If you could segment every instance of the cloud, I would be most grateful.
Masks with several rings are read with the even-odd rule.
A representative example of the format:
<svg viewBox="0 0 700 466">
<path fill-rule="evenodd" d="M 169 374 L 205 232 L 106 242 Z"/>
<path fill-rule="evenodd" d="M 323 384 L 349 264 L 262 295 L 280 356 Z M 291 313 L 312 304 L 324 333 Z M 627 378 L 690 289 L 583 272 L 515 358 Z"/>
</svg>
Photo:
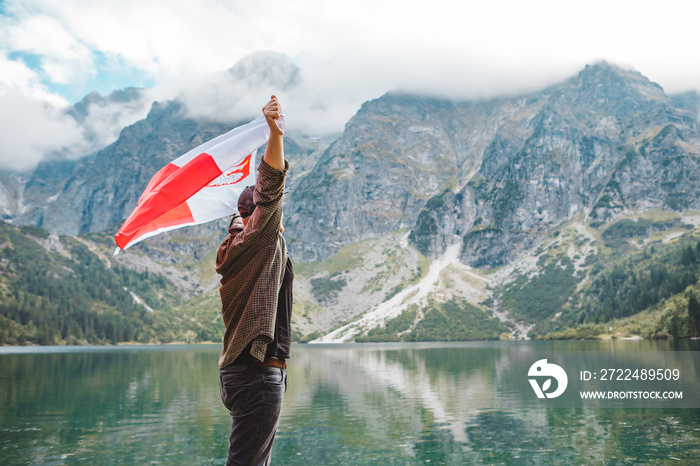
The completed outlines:
<svg viewBox="0 0 700 466">
<path fill-rule="evenodd" d="M 88 76 L 96 74 L 91 51 L 56 19 L 45 15 L 38 15 L 19 18 L 15 21 L 4 20 L 5 31 L 3 43 L 5 48 L 22 56 L 35 58 L 37 62 L 37 70 L 48 83 L 63 84 L 76 80 L 84 80 Z"/>
<path fill-rule="evenodd" d="M 59 110 L 51 107 L 42 105 L 39 101 L 23 95 L 13 94 L 0 97 L 0 127 L 2 127 L 2 137 L 0 137 L 0 168 L 13 171 L 25 171 L 34 168 L 46 153 L 71 146 L 80 140 L 80 133 L 75 122 Z"/>
<path fill-rule="evenodd" d="M 31 171 L 46 156 L 68 159 L 76 159 L 96 152 L 117 140 L 120 132 L 123 128 L 145 118 L 152 102 L 147 93 L 136 96 L 132 100 L 124 102 L 101 98 L 87 105 L 83 122 L 78 122 L 67 112 L 68 108 L 64 106 L 56 107 L 30 96 L 15 93 L 7 95 L 0 95 L 0 125 L 2 132 L 0 139 L 0 169 L 18 172 Z"/>
<path fill-rule="evenodd" d="M 570 76 L 587 64 L 601 59 L 635 68 L 671 92 L 700 88 L 700 64 L 693 49 L 700 3 L 669 0 L 662 6 L 651 0 L 591 0 L 583 2 L 497 0 L 492 2 L 434 0 L 428 4 L 412 0 L 359 0 L 348 2 L 266 0 L 259 2 L 231 0 L 60 0 L 4 0 L 0 17 L 0 96 L 8 107 L 35 98 L 30 110 L 18 109 L 17 117 L 37 118 L 51 129 L 69 125 L 59 112 L 42 110 L 47 102 L 53 108 L 65 107 L 65 88 L 93 90 L 85 87 L 115 74 L 156 83 L 149 97 L 129 109 L 115 104 L 94 107 L 93 128 L 79 128 L 80 137 L 71 140 L 74 130 L 46 131 L 46 140 L 33 144 L 33 161 L 39 149 L 50 151 L 70 144 L 72 157 L 82 152 L 85 141 L 110 141 L 121 126 L 146 113 L 150 99 L 166 100 L 180 96 L 191 114 L 231 122 L 256 114 L 270 93 L 278 93 L 290 116 L 290 130 L 312 134 L 339 131 L 364 101 L 395 90 L 462 99 L 484 98 L 530 91 Z M 255 79 L 237 77 L 226 70 L 255 51 L 273 50 L 286 56 L 270 75 L 257 75 L 255 67 L 249 68 Z M 290 70 L 296 69 L 293 82 L 280 81 Z M 16 121 L 0 132 L 0 138 L 20 121 Z M 108 63 L 118 64 L 116 71 L 105 69 Z M 13 157 L 2 152 L 0 161 Z M 24 124 L 37 125 L 32 119 Z"/>
<path fill-rule="evenodd" d="M 416 68 L 407 55 L 398 54 L 388 59 L 380 53 L 344 51 L 325 57 L 308 56 L 295 60 L 278 52 L 266 51 L 249 54 L 228 71 L 201 76 L 192 76 L 177 82 L 170 82 L 168 96 L 184 103 L 189 117 L 204 118 L 220 122 L 235 123 L 254 118 L 272 93 L 280 98 L 288 117 L 287 124 L 290 134 L 297 133 L 313 136 L 339 132 L 365 101 L 377 98 L 389 91 L 401 91 L 453 99 L 476 99 L 537 89 L 551 83 L 551 75 L 544 78 L 536 73 L 521 73 L 517 85 L 502 76 L 509 76 L 508 70 L 494 71 L 493 67 L 474 65 L 468 67 L 451 65 L 449 54 L 434 54 L 422 58 L 422 66 Z M 570 76 L 581 68 L 561 66 L 558 79 Z"/>
<path fill-rule="evenodd" d="M 153 100 L 148 90 L 130 88 L 123 91 L 115 91 L 105 98 L 96 93 L 90 94 L 67 112 L 78 122 L 80 131 L 80 139 L 74 142 L 71 147 L 63 151 L 62 157 L 70 159 L 76 159 L 96 152 L 117 140 L 122 129 L 146 117 L 151 107 Z"/>
<path fill-rule="evenodd" d="M 121 129 L 145 117 L 153 101 L 148 92 L 120 92 L 106 98 L 94 95 L 84 103 L 78 121 L 68 113 L 70 106 L 63 98 L 52 93 L 42 84 L 40 75 L 21 61 L 9 59 L 0 53 L 0 169 L 21 172 L 32 170 L 47 155 L 73 159 L 93 153 L 116 140 Z"/>
<path fill-rule="evenodd" d="M 181 76 L 201 76 L 226 69 L 253 51 L 274 50 L 288 55 L 304 69 L 303 62 L 324 62 L 338 66 L 351 61 L 354 67 L 343 75 L 360 81 L 345 81 L 345 86 L 384 84 L 387 90 L 404 87 L 431 90 L 445 86 L 457 93 L 491 93 L 497 82 L 511 90 L 524 79 L 550 80 L 562 71 L 601 59 L 632 65 L 644 73 L 658 79 L 666 89 L 698 88 L 700 65 L 694 57 L 695 29 L 700 4 L 679 0 L 668 0 L 663 7 L 651 0 L 564 2 L 556 0 L 501 0 L 490 2 L 435 0 L 429 3 L 407 0 L 357 0 L 353 2 L 328 2 L 324 0 L 246 2 L 230 0 L 99 0 L 88 2 L 82 0 L 7 0 L 6 8 L 13 46 L 41 55 L 46 73 L 57 80 L 94 74 L 95 53 L 116 58 L 163 81 Z M 403 72 L 394 73 L 389 65 Z"/>
<path fill-rule="evenodd" d="M 64 113 L 67 103 L 59 97 L 50 93 L 41 83 L 37 74 L 21 62 L 9 60 L 3 55 L 0 55 L 0 169 L 22 171 L 34 168 L 41 158 L 48 152 L 71 146 L 81 138 L 76 122 Z"/>
<path fill-rule="evenodd" d="M 371 91 L 342 89 L 343 84 L 337 81 L 323 82 L 324 77 L 306 69 L 300 69 L 287 55 L 270 51 L 249 54 L 227 71 L 196 77 L 177 84 L 171 83 L 175 93 L 171 96 L 184 103 L 187 116 L 234 124 L 252 119 L 259 115 L 262 107 L 273 94 L 278 96 L 288 116 L 288 132 L 311 135 L 318 135 L 342 130 L 343 126 L 367 97 L 374 97 Z"/>
</svg>

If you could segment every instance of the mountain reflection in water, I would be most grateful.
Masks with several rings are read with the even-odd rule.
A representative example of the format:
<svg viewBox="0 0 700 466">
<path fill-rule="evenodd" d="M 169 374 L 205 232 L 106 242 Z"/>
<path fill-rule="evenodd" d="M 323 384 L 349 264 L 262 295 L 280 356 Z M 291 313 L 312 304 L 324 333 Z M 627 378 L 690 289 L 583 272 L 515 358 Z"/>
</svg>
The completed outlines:
<svg viewBox="0 0 700 466">
<path fill-rule="evenodd" d="M 699 351 L 698 342 L 659 342 L 646 341 L 576 342 L 484 342 L 385 344 L 295 345 L 289 365 L 289 383 L 273 453 L 273 464 L 327 465 L 392 464 L 557 464 L 567 461 L 576 464 L 654 464 L 658 463 L 691 464 L 700 463 L 700 409 L 667 409 L 551 408 L 537 403 L 532 392 L 525 393 L 527 365 L 543 352 L 598 351 Z M 134 347 L 0 348 L 0 456 L 3 464 L 224 464 L 230 418 L 219 400 L 217 364 L 219 345 L 197 346 Z M 700 368 L 682 368 L 689 373 Z"/>
</svg>

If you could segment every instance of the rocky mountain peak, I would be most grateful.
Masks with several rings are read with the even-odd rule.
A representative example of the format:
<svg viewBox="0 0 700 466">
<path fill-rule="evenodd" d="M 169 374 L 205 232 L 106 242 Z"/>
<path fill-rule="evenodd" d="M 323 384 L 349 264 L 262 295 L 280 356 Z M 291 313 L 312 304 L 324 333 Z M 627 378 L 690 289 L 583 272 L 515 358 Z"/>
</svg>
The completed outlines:
<svg viewBox="0 0 700 466">
<path fill-rule="evenodd" d="M 90 115 L 91 107 L 97 107 L 104 108 L 110 105 L 117 104 L 131 104 L 140 100 L 143 96 L 144 90 L 133 87 L 114 91 L 107 96 L 103 96 L 97 92 L 92 92 L 87 95 L 80 101 L 73 105 L 67 112 L 70 115 L 79 123 L 83 123 Z"/>
<path fill-rule="evenodd" d="M 564 89 L 573 95 L 575 105 L 591 105 L 598 111 L 617 114 L 628 113 L 641 110 L 650 111 L 654 107 L 668 105 L 668 99 L 661 87 L 635 70 L 623 68 L 603 61 L 592 65 L 588 65 L 574 77 L 565 84 Z"/>
<path fill-rule="evenodd" d="M 236 63 L 228 72 L 232 80 L 240 84 L 246 84 L 252 88 L 258 88 L 265 86 L 275 89 L 286 90 L 294 86 L 297 82 L 299 78 L 299 69 L 291 60 L 289 56 L 281 53 L 270 51 L 260 51 L 249 54 Z"/>
<path fill-rule="evenodd" d="M 661 86 L 653 82 L 636 70 L 629 68 L 625 68 L 611 64 L 605 61 L 601 61 L 594 64 L 585 66 L 572 80 L 583 88 L 590 86 L 595 86 L 601 88 L 629 87 L 640 91 L 645 90 L 649 93 L 659 95 L 663 95 L 663 90 Z"/>
</svg>

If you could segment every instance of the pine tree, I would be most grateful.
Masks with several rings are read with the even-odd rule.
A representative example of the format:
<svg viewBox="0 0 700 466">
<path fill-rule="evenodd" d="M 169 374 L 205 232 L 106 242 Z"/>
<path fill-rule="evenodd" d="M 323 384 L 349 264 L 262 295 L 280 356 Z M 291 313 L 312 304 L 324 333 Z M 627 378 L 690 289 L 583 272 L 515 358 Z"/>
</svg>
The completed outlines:
<svg viewBox="0 0 700 466">
<path fill-rule="evenodd" d="M 693 292 L 691 292 L 689 297 L 688 304 L 688 314 L 691 326 L 694 336 L 700 336 L 700 303 Z"/>
<path fill-rule="evenodd" d="M 669 334 L 676 339 L 679 335 L 680 325 L 678 316 L 674 314 L 671 318 L 668 326 L 669 330 Z"/>
</svg>

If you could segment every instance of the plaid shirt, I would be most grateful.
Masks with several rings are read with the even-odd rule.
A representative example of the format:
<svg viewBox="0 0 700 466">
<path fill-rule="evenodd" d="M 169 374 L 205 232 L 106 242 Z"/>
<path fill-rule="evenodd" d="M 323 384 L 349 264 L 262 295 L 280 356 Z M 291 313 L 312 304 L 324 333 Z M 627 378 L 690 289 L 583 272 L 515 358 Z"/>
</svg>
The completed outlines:
<svg viewBox="0 0 700 466">
<path fill-rule="evenodd" d="M 287 256 L 286 243 L 280 231 L 282 216 L 282 202 L 285 178 L 289 165 L 286 159 L 284 171 L 272 169 L 263 159 L 258 169 L 258 177 L 253 197 L 256 207 L 245 229 L 239 215 L 235 214 L 228 229 L 229 233 L 219 248 L 216 263 L 216 271 L 222 275 L 220 293 L 225 331 L 222 350 L 218 365 L 222 368 L 232 363 L 251 341 L 251 355 L 260 361 L 264 359 L 267 346 L 274 338 L 278 294 L 285 271 Z"/>
</svg>

